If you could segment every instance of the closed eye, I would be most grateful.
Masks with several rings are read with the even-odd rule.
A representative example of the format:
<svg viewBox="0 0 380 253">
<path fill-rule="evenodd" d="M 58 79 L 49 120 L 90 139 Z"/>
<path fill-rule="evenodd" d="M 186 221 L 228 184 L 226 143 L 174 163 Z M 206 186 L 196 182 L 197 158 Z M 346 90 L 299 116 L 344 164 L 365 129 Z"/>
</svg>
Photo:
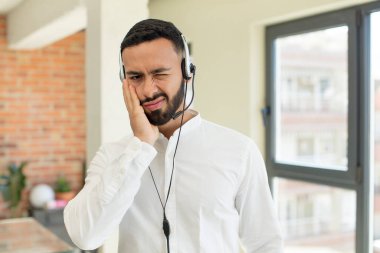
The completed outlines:
<svg viewBox="0 0 380 253">
<path fill-rule="evenodd" d="M 158 80 L 166 78 L 169 74 L 165 73 L 156 73 L 155 75 L 154 73 L 154 78 L 156 79 L 160 79 Z"/>
</svg>

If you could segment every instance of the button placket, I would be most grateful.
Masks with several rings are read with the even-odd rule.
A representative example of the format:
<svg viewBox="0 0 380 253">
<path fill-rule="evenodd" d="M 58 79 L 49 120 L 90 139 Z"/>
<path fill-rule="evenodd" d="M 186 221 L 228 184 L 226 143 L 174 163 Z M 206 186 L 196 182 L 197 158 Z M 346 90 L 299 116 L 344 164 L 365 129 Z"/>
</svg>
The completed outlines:
<svg viewBox="0 0 380 253">
<path fill-rule="evenodd" d="M 166 200 L 168 193 L 173 166 L 173 162 L 174 148 L 175 143 L 173 143 L 173 137 L 168 141 L 165 155 L 165 166 L 164 185 L 164 192 L 165 194 L 164 199 Z M 174 167 L 172 183 L 173 185 L 175 170 L 175 169 Z"/>
<path fill-rule="evenodd" d="M 175 202 L 176 197 L 175 182 L 176 175 L 175 171 L 176 169 L 174 165 L 173 177 L 171 185 L 170 192 L 169 191 L 170 180 L 173 168 L 173 159 L 177 138 L 174 134 L 168 142 L 168 143 L 165 155 L 165 195 L 165 202 L 169 193 L 169 196 L 166 207 L 166 215 L 169 221 L 171 233 L 170 234 L 170 246 L 171 252 L 177 252 L 176 231 L 176 209 L 175 205 L 176 201 Z"/>
<path fill-rule="evenodd" d="M 176 189 L 175 178 L 176 176 L 174 172 L 172 183 L 170 195 L 168 201 L 166 208 L 166 214 L 169 221 L 171 231 L 170 238 L 170 246 L 171 252 L 178 252 L 177 245 L 178 245 L 177 241 L 176 224 L 177 226 L 176 211 Z"/>
</svg>

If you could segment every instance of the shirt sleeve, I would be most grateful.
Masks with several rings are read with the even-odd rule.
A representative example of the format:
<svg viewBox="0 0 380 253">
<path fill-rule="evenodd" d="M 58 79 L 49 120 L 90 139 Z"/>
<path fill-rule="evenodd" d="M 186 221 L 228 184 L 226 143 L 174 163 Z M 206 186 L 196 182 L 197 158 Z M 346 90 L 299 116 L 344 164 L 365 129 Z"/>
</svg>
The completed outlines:
<svg viewBox="0 0 380 253">
<path fill-rule="evenodd" d="M 146 169 L 157 153 L 155 149 L 150 145 L 141 141 L 135 137 L 131 137 L 128 141 L 122 153 L 115 159 L 110 159 L 109 151 L 106 145 L 102 146 L 98 151 L 89 166 L 83 189 L 66 206 L 64 212 L 64 220 L 66 228 L 73 242 L 81 249 L 90 250 L 98 248 L 117 228 L 126 212 L 131 206 L 135 196 L 139 189 L 142 176 Z"/>
<path fill-rule="evenodd" d="M 259 151 L 255 145 L 251 143 L 246 154 L 241 183 L 237 194 L 235 204 L 240 216 L 239 234 L 241 242 L 247 253 L 283 253 L 282 238 L 278 221 L 269 187 L 265 165 L 262 157 Z"/>
</svg>

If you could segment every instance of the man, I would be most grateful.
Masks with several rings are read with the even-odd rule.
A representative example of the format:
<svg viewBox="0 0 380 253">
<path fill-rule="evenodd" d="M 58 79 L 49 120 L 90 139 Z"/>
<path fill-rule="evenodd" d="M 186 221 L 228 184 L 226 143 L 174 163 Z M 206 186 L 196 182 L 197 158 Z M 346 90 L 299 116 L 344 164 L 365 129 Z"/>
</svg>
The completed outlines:
<svg viewBox="0 0 380 253">
<path fill-rule="evenodd" d="M 187 46 L 180 32 L 172 23 L 153 19 L 138 22 L 126 35 L 121 45 L 121 75 L 123 82 L 123 92 L 133 134 L 115 143 L 106 144 L 101 147 L 90 164 L 84 187 L 74 199 L 68 203 L 64 213 L 66 227 L 74 243 L 83 249 L 93 249 L 102 245 L 115 229 L 119 227 L 119 253 L 162 253 L 171 251 L 175 253 L 238 253 L 240 244 L 250 253 L 282 253 L 282 242 L 267 181 L 267 176 L 262 158 L 257 148 L 250 139 L 238 133 L 201 119 L 199 112 L 188 109 L 185 102 L 187 82 L 194 82 L 195 67 L 190 63 Z"/>
</svg>

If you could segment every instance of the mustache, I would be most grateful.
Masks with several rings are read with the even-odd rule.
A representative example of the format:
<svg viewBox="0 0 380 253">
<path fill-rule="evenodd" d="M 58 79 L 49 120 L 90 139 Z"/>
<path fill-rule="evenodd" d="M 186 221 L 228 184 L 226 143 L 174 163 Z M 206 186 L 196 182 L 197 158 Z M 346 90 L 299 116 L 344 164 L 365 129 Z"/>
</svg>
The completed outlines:
<svg viewBox="0 0 380 253">
<path fill-rule="evenodd" d="M 140 101 L 140 105 L 143 105 L 145 103 L 150 102 L 160 97 L 163 97 L 167 99 L 168 101 L 168 96 L 164 93 L 160 92 L 162 93 L 157 93 L 155 94 L 151 97 L 145 98 L 145 99 Z"/>
</svg>

